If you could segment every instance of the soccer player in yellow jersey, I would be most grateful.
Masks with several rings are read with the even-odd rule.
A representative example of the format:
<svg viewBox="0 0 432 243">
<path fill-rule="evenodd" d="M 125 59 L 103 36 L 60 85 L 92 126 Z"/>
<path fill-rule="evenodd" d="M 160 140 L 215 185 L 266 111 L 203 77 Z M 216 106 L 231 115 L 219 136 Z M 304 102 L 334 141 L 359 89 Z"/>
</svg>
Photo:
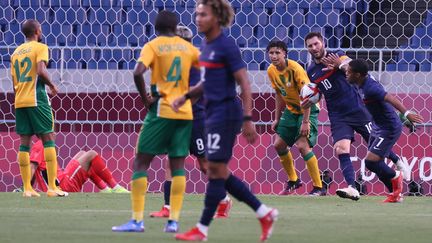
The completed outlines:
<svg viewBox="0 0 432 243">
<path fill-rule="evenodd" d="M 188 154 L 193 121 L 191 101 L 190 101 L 177 112 L 171 109 L 171 104 L 176 98 L 185 94 L 189 89 L 189 74 L 192 66 L 198 67 L 199 50 L 190 43 L 175 35 L 178 22 L 177 14 L 167 11 L 161 11 L 156 18 L 155 27 L 158 37 L 147 43 L 143 48 L 133 74 L 135 83 L 143 103 L 148 110 L 139 138 L 136 151 L 136 155 L 133 165 L 133 173 L 131 187 L 132 219 L 123 225 L 111 227 L 114 232 L 144 232 L 144 226 L 143 218 L 145 199 L 145 195 L 147 188 L 147 171 L 154 156 L 160 154 L 168 154 L 172 176 L 172 181 L 170 199 L 170 214 L 169 219 L 164 229 L 165 232 L 177 232 L 179 216 L 183 201 L 183 196 L 186 186 L 186 181 L 184 169 L 184 159 Z M 151 71 L 151 97 L 147 96 L 144 83 L 143 74 L 149 67 Z"/>
<path fill-rule="evenodd" d="M 26 42 L 17 47 L 11 58 L 11 72 L 14 86 L 15 96 L 16 133 L 20 135 L 20 145 L 18 155 L 18 159 L 24 190 L 23 197 L 37 197 L 41 196 L 31 187 L 31 173 L 29 152 L 32 135 L 38 135 L 43 142 L 45 160 L 47 165 L 48 183 L 47 197 L 61 197 L 69 195 L 57 188 L 55 182 L 57 175 L 57 156 L 55 148 L 54 120 L 50 102 L 45 89 L 46 85 L 50 90 L 52 95 L 56 95 L 58 91 L 56 86 L 52 82 L 46 69 L 48 58 L 48 46 L 44 44 L 40 43 L 42 35 L 41 27 L 38 21 L 34 20 L 26 20 L 22 26 L 22 31 L 26 38 Z"/>
<path fill-rule="evenodd" d="M 288 175 L 289 179 L 286 191 L 289 192 L 301 186 L 301 182 L 296 173 L 292 156 L 288 148 L 296 145 L 306 163 L 308 171 L 313 183 L 313 189 L 309 194 L 313 196 L 321 195 L 322 189 L 322 183 L 318 166 L 318 161 L 311 148 L 316 144 L 318 131 L 317 124 L 317 118 L 319 111 L 318 105 L 314 105 L 310 108 L 303 110 L 300 106 L 300 100 L 299 96 L 301 88 L 310 82 L 306 72 L 298 63 L 287 58 L 287 47 L 284 42 L 277 40 L 272 40 L 267 47 L 267 50 L 271 63 L 267 71 L 271 83 L 276 92 L 276 118 L 271 127 L 278 135 L 274 144 L 276 150 L 280 158 L 283 167 Z M 283 106 L 285 106 L 284 112 L 282 113 Z"/>
</svg>

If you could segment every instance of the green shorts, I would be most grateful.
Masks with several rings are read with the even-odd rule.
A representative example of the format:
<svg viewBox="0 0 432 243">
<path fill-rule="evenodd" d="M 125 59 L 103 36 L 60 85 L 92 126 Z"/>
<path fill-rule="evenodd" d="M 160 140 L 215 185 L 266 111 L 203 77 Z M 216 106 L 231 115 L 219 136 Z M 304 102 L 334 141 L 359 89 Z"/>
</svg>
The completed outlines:
<svg viewBox="0 0 432 243">
<path fill-rule="evenodd" d="M 48 134 L 54 132 L 54 120 L 53 113 L 51 108 L 48 104 L 45 104 L 34 107 L 18 108 L 15 110 L 16 122 L 16 133 L 20 135 Z"/>
<path fill-rule="evenodd" d="M 302 123 L 303 115 L 294 114 L 288 110 L 286 108 L 282 116 L 279 121 L 279 123 L 276 129 L 277 133 L 285 142 L 289 147 L 293 146 L 299 137 L 301 125 Z M 318 130 L 318 111 L 312 111 L 310 115 L 310 133 L 308 138 L 309 144 L 312 148 L 316 144 L 317 140 Z"/>
<path fill-rule="evenodd" d="M 137 145 L 137 152 L 155 155 L 162 154 L 168 154 L 169 157 L 186 157 L 189 153 L 190 140 L 193 124 L 193 120 L 181 120 L 169 119 L 157 117 L 156 112 L 149 111 L 146 116 L 144 123 L 141 129 Z"/>
</svg>

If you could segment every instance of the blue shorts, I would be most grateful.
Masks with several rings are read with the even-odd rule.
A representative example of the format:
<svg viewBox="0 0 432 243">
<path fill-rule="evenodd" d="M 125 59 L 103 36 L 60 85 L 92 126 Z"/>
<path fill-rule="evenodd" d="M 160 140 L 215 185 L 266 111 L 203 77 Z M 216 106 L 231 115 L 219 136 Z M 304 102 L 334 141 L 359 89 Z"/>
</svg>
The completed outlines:
<svg viewBox="0 0 432 243">
<path fill-rule="evenodd" d="M 352 141 L 354 141 L 354 131 L 358 133 L 367 141 L 369 141 L 371 126 L 371 122 L 367 121 L 368 122 L 359 122 L 355 123 L 353 122 L 339 121 L 335 120 L 337 121 L 331 121 L 331 129 L 333 141 L 333 144 L 343 139 L 348 139 Z"/>
<path fill-rule="evenodd" d="M 204 123 L 204 119 L 198 119 L 193 121 L 192 135 L 191 136 L 190 147 L 189 149 L 191 154 L 198 158 L 200 158 L 205 157 L 206 145 L 206 139 L 204 130 L 205 128 Z"/>
<path fill-rule="evenodd" d="M 368 145 L 368 151 L 369 151 L 383 158 L 384 158 L 388 157 L 394 145 L 400 137 L 402 129 L 401 129 L 391 131 L 383 130 L 373 131 L 370 137 Z"/>
<path fill-rule="evenodd" d="M 236 139 L 238 133 L 240 132 L 243 122 L 242 120 L 230 120 L 226 121 L 222 121 L 216 124 L 207 124 L 206 131 L 207 143 L 207 147 L 206 156 L 207 160 L 213 162 L 228 163 L 232 156 L 232 152 Z"/>
</svg>

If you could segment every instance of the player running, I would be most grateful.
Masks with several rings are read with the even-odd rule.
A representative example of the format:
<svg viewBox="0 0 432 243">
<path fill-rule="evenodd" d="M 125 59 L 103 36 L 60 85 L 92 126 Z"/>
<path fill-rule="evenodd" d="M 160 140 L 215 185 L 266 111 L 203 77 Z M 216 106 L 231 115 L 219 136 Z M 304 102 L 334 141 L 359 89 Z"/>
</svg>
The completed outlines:
<svg viewBox="0 0 432 243">
<path fill-rule="evenodd" d="M 347 79 L 350 83 L 358 86 L 362 100 L 372 117 L 372 130 L 368 145 L 368 152 L 365 159 L 365 164 L 368 169 L 376 174 L 381 181 L 385 184 L 391 193 L 383 202 L 393 203 L 402 201 L 402 176 L 398 175 L 403 172 L 396 171 L 386 165 L 383 159 L 388 156 L 392 148 L 399 138 L 402 131 L 402 124 L 398 116 L 394 110 L 394 108 L 401 112 L 411 123 L 420 123 L 424 120 L 421 116 L 409 110 L 394 96 L 386 92 L 381 84 L 375 80 L 372 76 L 368 74 L 368 65 L 365 60 L 359 59 L 350 61 L 346 72 Z"/>
</svg>

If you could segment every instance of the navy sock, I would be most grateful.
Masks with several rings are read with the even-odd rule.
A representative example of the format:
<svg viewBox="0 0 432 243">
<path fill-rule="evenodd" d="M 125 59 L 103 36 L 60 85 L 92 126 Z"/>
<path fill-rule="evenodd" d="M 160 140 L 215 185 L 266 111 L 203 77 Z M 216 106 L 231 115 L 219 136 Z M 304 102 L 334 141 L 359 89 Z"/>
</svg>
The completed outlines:
<svg viewBox="0 0 432 243">
<path fill-rule="evenodd" d="M 368 169 L 378 175 L 378 177 L 382 178 L 386 178 L 391 179 L 395 177 L 396 176 L 396 172 L 391 168 L 385 164 L 384 160 L 378 161 L 373 161 L 365 160 L 365 164 Z"/>
<path fill-rule="evenodd" d="M 172 181 L 170 181 L 166 180 L 164 183 L 163 188 L 164 186 L 164 205 L 170 205 L 170 192 Z"/>
<path fill-rule="evenodd" d="M 392 151 L 390 151 L 390 153 L 388 157 L 395 165 L 396 163 L 399 159 L 399 157 Z"/>
<path fill-rule="evenodd" d="M 347 184 L 353 186 L 355 189 L 355 180 L 354 169 L 352 163 L 350 159 L 350 155 L 348 153 L 344 153 L 339 155 L 340 166 L 343 173 L 343 175 Z"/>
<path fill-rule="evenodd" d="M 219 202 L 226 196 L 225 185 L 225 180 L 223 179 L 209 179 L 207 186 L 207 190 L 206 191 L 204 204 L 205 206 L 201 217 L 200 222 L 202 225 L 209 226 L 217 209 Z"/>
<path fill-rule="evenodd" d="M 384 163 L 384 160 L 378 161 L 379 162 L 373 161 L 365 160 L 365 164 L 368 169 L 376 174 L 378 177 L 384 184 L 391 193 L 392 190 L 391 179 L 395 177 L 396 176 L 396 172 L 391 168 Z"/>
<path fill-rule="evenodd" d="M 255 211 L 259 210 L 258 209 L 261 205 L 261 203 L 252 193 L 246 186 L 243 182 L 233 175 L 231 174 L 226 181 L 225 186 L 226 190 L 233 196 L 238 200 L 244 202 L 249 206 Z"/>
</svg>

